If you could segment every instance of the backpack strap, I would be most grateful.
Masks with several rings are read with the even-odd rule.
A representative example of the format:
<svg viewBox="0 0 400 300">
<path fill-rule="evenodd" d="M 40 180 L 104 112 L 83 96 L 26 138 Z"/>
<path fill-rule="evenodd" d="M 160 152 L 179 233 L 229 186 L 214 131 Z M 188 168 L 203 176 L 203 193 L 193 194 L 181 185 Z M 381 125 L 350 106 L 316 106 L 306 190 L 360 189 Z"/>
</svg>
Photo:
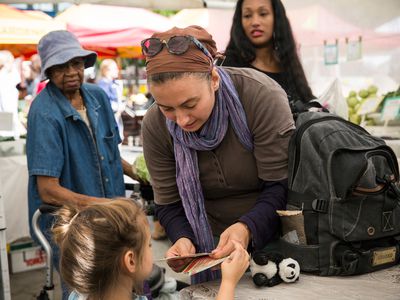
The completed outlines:
<svg viewBox="0 0 400 300">
<path fill-rule="evenodd" d="M 318 102 L 317 101 L 303 102 L 301 100 L 298 100 L 290 102 L 290 106 L 292 110 L 293 113 L 299 113 L 309 111 L 309 109 L 314 108 L 323 109 L 322 105 Z"/>
<path fill-rule="evenodd" d="M 305 112 L 307 112 L 313 109 L 317 111 L 329 112 L 328 110 L 321 105 L 318 101 L 314 100 L 307 102 L 303 102 L 300 100 L 295 100 L 297 101 L 293 101 L 289 102 L 290 107 L 294 118 L 296 120 L 299 114 Z"/>
<path fill-rule="evenodd" d="M 290 190 L 288 192 L 288 204 L 293 205 L 304 210 L 311 210 L 322 213 L 326 213 L 328 212 L 329 202 L 328 200 L 320 199 L 316 198 L 314 195 L 305 193 L 300 193 Z"/>
</svg>

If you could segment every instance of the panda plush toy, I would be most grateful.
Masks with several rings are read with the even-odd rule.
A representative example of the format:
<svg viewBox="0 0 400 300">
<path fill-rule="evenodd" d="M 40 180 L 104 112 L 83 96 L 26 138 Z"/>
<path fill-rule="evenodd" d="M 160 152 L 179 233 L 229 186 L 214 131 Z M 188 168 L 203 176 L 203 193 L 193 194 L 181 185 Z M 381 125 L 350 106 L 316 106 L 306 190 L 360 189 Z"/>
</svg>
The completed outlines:
<svg viewBox="0 0 400 300">
<path fill-rule="evenodd" d="M 252 256 L 250 264 L 250 268 L 253 281 L 257 286 L 266 286 L 271 287 L 279 284 L 283 282 L 291 283 L 297 281 L 299 278 L 300 272 L 300 268 L 299 263 L 295 260 L 291 258 L 285 258 L 282 254 L 275 252 L 256 251 Z"/>
</svg>

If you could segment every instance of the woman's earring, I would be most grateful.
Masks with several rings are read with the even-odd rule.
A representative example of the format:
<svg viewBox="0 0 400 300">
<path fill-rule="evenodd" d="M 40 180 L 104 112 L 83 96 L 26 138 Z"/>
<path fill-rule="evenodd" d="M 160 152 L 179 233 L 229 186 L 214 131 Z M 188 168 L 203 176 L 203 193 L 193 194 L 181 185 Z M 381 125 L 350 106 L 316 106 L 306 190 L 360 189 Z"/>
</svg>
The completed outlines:
<svg viewBox="0 0 400 300">
<path fill-rule="evenodd" d="M 276 38 L 275 32 L 273 32 L 273 47 L 275 51 L 278 51 L 279 49 L 278 44 Z"/>
</svg>

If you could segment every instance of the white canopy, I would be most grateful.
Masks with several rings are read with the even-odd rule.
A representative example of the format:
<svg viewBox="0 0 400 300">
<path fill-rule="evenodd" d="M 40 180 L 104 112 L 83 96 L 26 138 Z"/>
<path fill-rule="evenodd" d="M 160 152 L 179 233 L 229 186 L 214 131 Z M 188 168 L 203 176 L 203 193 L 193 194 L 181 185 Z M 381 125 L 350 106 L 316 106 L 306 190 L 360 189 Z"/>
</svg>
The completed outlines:
<svg viewBox="0 0 400 300">
<path fill-rule="evenodd" d="M 235 6 L 236 0 L 2 0 L 1 2 L 5 4 L 14 4 L 18 3 L 27 4 L 50 3 L 61 3 L 84 4 L 82 3 L 91 4 L 100 4 L 104 5 L 125 6 L 135 7 L 139 8 L 158 9 L 163 9 L 178 10 L 188 8 L 202 8 L 206 7 L 213 8 L 231 8 Z"/>
<path fill-rule="evenodd" d="M 232 9 L 220 9 L 202 8 L 197 9 L 184 9 L 179 12 L 175 15 L 171 17 L 171 20 L 175 26 L 180 28 L 185 27 L 192 25 L 197 25 L 201 26 L 207 30 L 213 37 L 217 45 L 217 49 L 220 51 L 224 51 L 229 41 L 230 34 L 230 30 L 232 22 L 234 10 Z"/>
<path fill-rule="evenodd" d="M 380 33 L 393 34 L 399 34 L 400 32 L 400 17 L 396 17 L 398 18 L 393 19 L 388 22 L 383 24 L 377 28 L 376 29 L 375 31 Z"/>
</svg>

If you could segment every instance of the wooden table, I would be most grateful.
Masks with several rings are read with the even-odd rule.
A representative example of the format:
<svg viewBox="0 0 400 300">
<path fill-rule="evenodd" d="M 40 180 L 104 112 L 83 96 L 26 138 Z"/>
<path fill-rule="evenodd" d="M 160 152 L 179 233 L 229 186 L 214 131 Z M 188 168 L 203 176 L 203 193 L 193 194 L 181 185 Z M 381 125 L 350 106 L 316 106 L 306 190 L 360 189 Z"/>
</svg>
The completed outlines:
<svg viewBox="0 0 400 300">
<path fill-rule="evenodd" d="M 252 281 L 251 276 L 248 272 L 243 276 L 235 290 L 235 299 L 242 300 L 301 299 L 307 299 L 340 300 L 344 299 L 348 300 L 352 299 L 373 300 L 400 300 L 400 265 L 391 268 L 363 275 L 343 277 L 322 277 L 305 274 L 301 274 L 298 282 L 294 283 L 285 283 L 272 287 L 257 288 Z M 219 288 L 219 281 L 190 286 L 180 291 L 180 295 L 182 299 L 190 299 L 203 300 L 215 299 Z"/>
</svg>

